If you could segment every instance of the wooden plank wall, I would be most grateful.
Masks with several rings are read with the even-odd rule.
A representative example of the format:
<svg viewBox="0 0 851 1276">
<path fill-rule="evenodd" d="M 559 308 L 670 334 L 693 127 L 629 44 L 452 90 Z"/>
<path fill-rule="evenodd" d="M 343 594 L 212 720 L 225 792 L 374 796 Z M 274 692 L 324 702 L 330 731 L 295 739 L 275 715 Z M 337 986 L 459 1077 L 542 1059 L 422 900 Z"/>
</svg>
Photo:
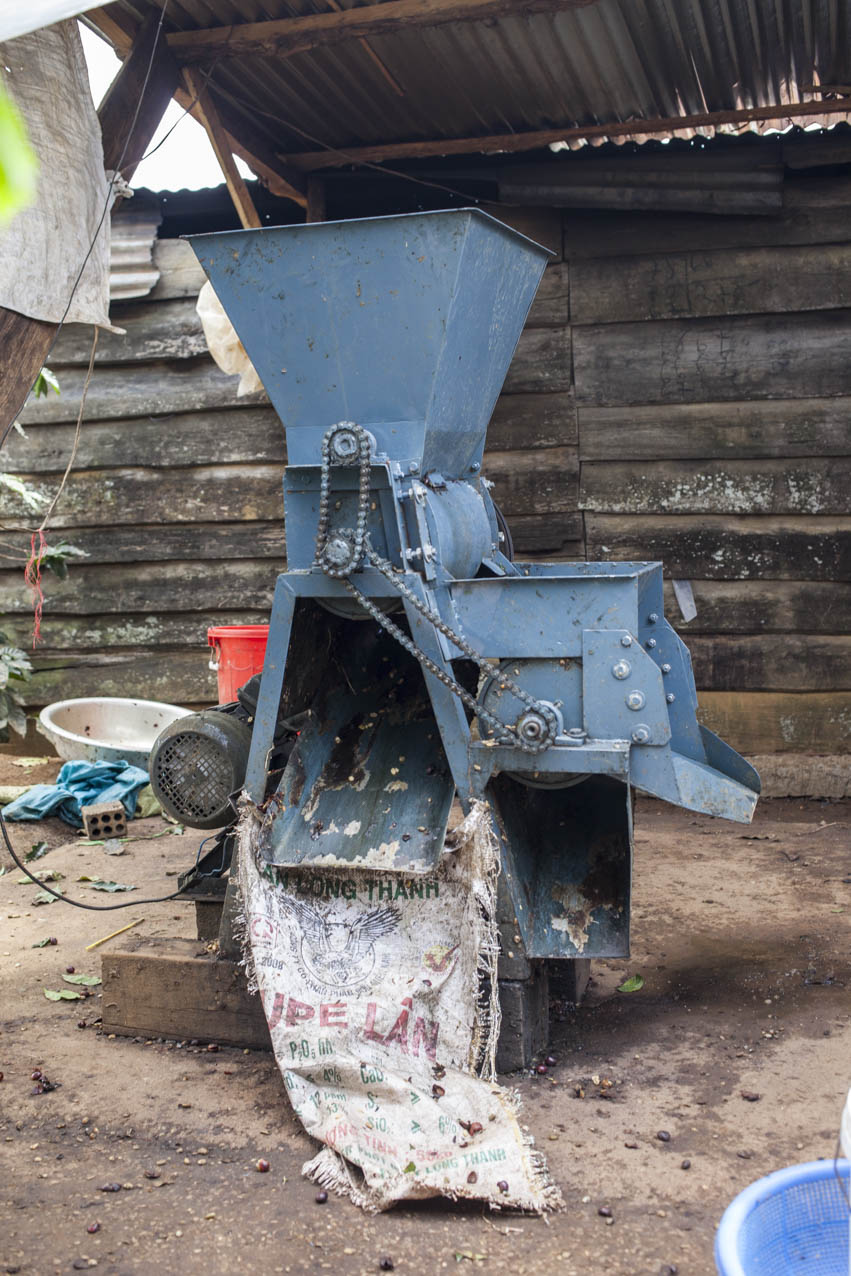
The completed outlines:
<svg viewBox="0 0 851 1276">
<path fill-rule="evenodd" d="M 847 216 L 851 179 L 802 176 L 785 180 L 783 217 L 564 217 L 580 465 L 580 500 L 587 558 L 663 559 L 667 577 L 691 579 L 699 615 L 689 624 L 682 623 L 672 596 L 666 609 L 691 649 L 703 720 L 740 750 L 754 756 L 776 752 L 839 754 L 851 750 L 851 538 L 851 220 Z"/>
<path fill-rule="evenodd" d="M 692 651 L 704 719 L 745 753 L 842 753 L 851 750 L 849 539 L 851 519 L 851 235 L 849 178 L 787 176 L 781 217 L 720 217 L 493 209 L 556 252 L 524 332 L 489 432 L 486 466 L 523 558 L 662 558 L 669 577 L 692 579 L 699 615 L 691 625 L 678 624 Z M 126 336 L 101 335 L 76 466 L 52 524 L 90 556 L 61 583 L 47 576 L 42 647 L 30 702 L 101 692 L 202 704 L 214 694 L 204 648 L 207 625 L 266 620 L 276 574 L 284 565 L 281 488 L 284 432 L 262 395 L 237 399 L 233 381 L 217 371 L 206 352 L 193 305 L 201 277 L 186 245 L 164 240 L 156 249 L 162 277 L 151 297 L 113 308 Z M 84 329 L 68 329 L 51 359 L 63 392 L 29 407 L 23 417 L 28 437 L 12 436 L 4 464 L 48 495 L 55 490 L 69 454 L 90 345 Z M 21 640 L 30 628 L 30 601 L 17 569 L 0 572 L 1 610 Z M 10 490 L 0 488 L 3 523 L 30 528 L 35 520 Z"/>
</svg>

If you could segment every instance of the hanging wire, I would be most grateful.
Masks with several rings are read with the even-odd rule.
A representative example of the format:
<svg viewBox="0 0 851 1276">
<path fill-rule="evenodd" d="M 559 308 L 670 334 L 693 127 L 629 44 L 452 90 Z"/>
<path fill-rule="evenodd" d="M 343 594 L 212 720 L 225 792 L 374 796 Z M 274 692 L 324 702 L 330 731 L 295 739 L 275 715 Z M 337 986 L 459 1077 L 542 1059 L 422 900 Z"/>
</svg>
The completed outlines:
<svg viewBox="0 0 851 1276">
<path fill-rule="evenodd" d="M 110 207 L 113 189 L 118 178 L 136 125 L 153 68 L 154 60 L 159 43 L 169 0 L 163 0 L 148 62 L 142 85 L 119 159 L 109 183 L 102 210 L 95 231 L 73 284 L 63 313 L 44 359 L 46 363 L 62 330 L 83 275 L 99 236 Z M 31 386 L 0 437 L 0 450 L 4 445 L 32 390 Z"/>
<path fill-rule="evenodd" d="M 325 142 L 294 123 L 290 120 L 254 105 L 249 107 L 220 84 L 215 84 L 216 92 L 242 112 L 262 116 L 292 131 L 313 144 L 355 166 L 369 169 L 385 175 L 390 175 L 426 187 L 438 190 L 477 204 L 481 201 L 468 193 L 451 186 L 423 178 L 379 164 L 363 160 L 351 155 L 344 150 Z M 488 200 L 488 203 L 504 203 L 504 201 Z"/>
</svg>

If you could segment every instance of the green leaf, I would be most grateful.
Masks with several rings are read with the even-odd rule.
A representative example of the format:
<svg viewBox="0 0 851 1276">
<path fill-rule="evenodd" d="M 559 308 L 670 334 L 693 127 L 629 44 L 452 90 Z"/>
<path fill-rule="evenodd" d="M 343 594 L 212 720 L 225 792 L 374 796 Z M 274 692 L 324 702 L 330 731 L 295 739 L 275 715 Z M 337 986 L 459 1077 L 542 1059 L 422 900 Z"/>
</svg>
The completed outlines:
<svg viewBox="0 0 851 1276">
<path fill-rule="evenodd" d="M 35 906 L 51 904 L 57 902 L 57 896 L 47 891 L 41 891 L 33 898 L 32 903 Z M 61 898 L 61 891 L 59 895 Z"/>
<path fill-rule="evenodd" d="M 44 856 L 48 851 L 48 846 L 46 842 L 42 841 L 32 845 L 31 851 L 26 853 L 25 858 L 25 862 L 31 862 Z"/>
<path fill-rule="evenodd" d="M 403 1173 L 412 1173 L 416 1172 L 416 1164 L 412 1161 L 405 1166 Z"/>
<path fill-rule="evenodd" d="M 622 984 L 618 986 L 618 991 L 625 993 L 629 993 L 638 991 L 644 987 L 644 978 L 640 975 L 632 975 L 625 980 Z"/>
<path fill-rule="evenodd" d="M 84 974 L 64 974 L 63 978 L 65 982 L 72 984 L 89 987 L 93 987 L 101 984 L 101 979 L 96 976 Z"/>
<path fill-rule="evenodd" d="M 68 574 L 68 561 L 72 558 L 89 558 L 89 553 L 64 541 L 56 545 L 47 545 L 43 551 L 40 560 L 41 567 L 52 572 L 60 579 L 66 579 Z"/>
<path fill-rule="evenodd" d="M 21 209 L 31 203 L 35 199 L 38 170 L 38 161 L 29 140 L 24 122 L 14 102 L 0 82 L 0 225 L 4 225 Z"/>
<path fill-rule="evenodd" d="M 50 945 L 51 941 L 50 937 L 46 937 L 31 945 L 32 948 L 42 948 L 46 947 Z"/>
<path fill-rule="evenodd" d="M 10 677 L 27 680 L 32 673 L 32 664 L 26 653 L 19 648 L 7 643 L 0 647 L 0 661 L 7 669 Z"/>
<path fill-rule="evenodd" d="M 111 893 L 132 891 L 138 888 L 134 885 L 131 885 L 119 883 L 112 881 L 96 880 L 91 883 L 92 889 Z"/>
<path fill-rule="evenodd" d="M 78 1000 L 83 998 L 83 994 L 74 991 L 70 989 L 52 990 L 44 988 L 43 991 L 46 998 L 51 1001 L 70 1000 Z"/>
<path fill-rule="evenodd" d="M 58 380 L 49 368 L 43 366 L 35 380 L 33 387 L 33 392 L 36 397 L 46 396 L 49 388 L 53 389 L 56 394 L 60 395 L 60 388 Z"/>
</svg>

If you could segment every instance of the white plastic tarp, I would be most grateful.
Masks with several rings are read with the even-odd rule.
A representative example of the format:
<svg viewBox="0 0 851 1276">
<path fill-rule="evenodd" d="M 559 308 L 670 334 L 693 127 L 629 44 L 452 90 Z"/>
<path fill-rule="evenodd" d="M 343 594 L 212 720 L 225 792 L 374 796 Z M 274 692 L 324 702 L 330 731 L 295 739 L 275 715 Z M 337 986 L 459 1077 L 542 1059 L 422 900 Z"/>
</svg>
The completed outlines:
<svg viewBox="0 0 851 1276">
<path fill-rule="evenodd" d="M 6 41 L 75 16 L 99 5 L 102 0 L 52 0 L 29 0 L 26 4 L 19 0 L 0 0 L 0 41 Z"/>
<path fill-rule="evenodd" d="M 60 322 L 91 243 L 95 241 L 67 315 L 67 321 L 108 326 L 110 214 L 103 215 L 110 189 L 104 171 L 100 127 L 92 100 L 77 23 L 72 19 L 0 44 L 0 65 L 4 86 L 20 110 L 39 163 L 38 185 L 35 203 L 20 211 L 0 233 L 0 306 L 43 321 Z"/>
</svg>

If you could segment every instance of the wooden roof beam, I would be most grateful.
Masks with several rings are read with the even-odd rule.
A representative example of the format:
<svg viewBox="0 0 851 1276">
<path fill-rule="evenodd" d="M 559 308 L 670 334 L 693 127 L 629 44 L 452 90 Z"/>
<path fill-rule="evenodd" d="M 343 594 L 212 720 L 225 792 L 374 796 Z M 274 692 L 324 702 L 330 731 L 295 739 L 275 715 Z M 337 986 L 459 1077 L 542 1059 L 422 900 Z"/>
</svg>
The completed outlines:
<svg viewBox="0 0 851 1276">
<path fill-rule="evenodd" d="M 598 0 L 386 0 L 378 3 L 327 13 L 202 29 L 194 29 L 168 34 L 168 44 L 181 63 L 205 62 L 214 59 L 255 54 L 286 56 L 351 40 L 394 34 L 401 29 L 426 28 L 452 23 L 479 21 L 569 10 L 594 4 Z"/>
<path fill-rule="evenodd" d="M 107 170 L 121 169 L 122 176 L 129 181 L 143 156 L 170 102 L 180 77 L 180 70 L 163 37 L 158 38 L 159 14 L 151 13 L 138 29 L 122 66 L 109 88 L 98 109 L 103 144 L 104 166 Z"/>
<path fill-rule="evenodd" d="M 307 181 L 299 170 L 291 168 L 276 155 L 272 147 L 241 115 L 222 104 L 216 103 L 218 117 L 224 130 L 224 135 L 231 152 L 243 159 L 274 196 L 289 199 L 303 207 L 307 208 Z M 104 9 L 94 8 L 81 16 L 112 44 L 118 54 L 126 58 L 133 47 L 136 34 L 142 27 L 134 25 L 126 13 L 113 4 Z M 193 94 L 178 82 L 173 94 L 174 100 L 206 128 L 203 113 Z"/>
<path fill-rule="evenodd" d="M 234 206 L 244 229 L 261 228 L 262 224 L 244 180 L 236 165 L 231 147 L 217 111 L 206 88 L 202 75 L 190 68 L 184 68 L 182 73 L 186 87 L 196 104 L 209 140 L 221 168 Z"/>
<path fill-rule="evenodd" d="M 362 163 L 380 163 L 387 160 L 410 159 L 478 153 L 514 153 L 541 148 L 561 141 L 584 140 L 595 138 L 623 138 L 726 125 L 831 115 L 851 115 L 851 103 L 818 101 L 722 112 L 710 112 L 674 117 L 619 122 L 473 137 L 390 143 L 367 146 L 330 147 L 319 151 L 291 153 L 280 157 L 291 167 L 307 172 Z"/>
</svg>

